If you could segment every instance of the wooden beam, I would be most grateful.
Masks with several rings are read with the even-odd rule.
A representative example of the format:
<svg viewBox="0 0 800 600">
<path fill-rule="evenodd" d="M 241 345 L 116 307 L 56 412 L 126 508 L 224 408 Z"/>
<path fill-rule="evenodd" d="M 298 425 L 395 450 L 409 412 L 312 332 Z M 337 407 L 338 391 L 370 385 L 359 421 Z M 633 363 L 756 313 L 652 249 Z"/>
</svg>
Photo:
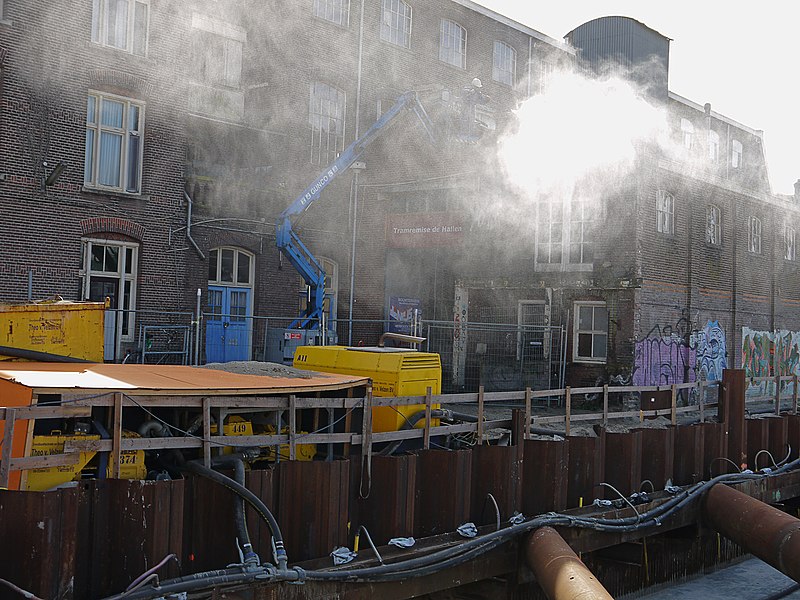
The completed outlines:
<svg viewBox="0 0 800 600">
<path fill-rule="evenodd" d="M 202 444 L 203 450 L 204 464 L 207 468 L 211 468 L 211 401 L 208 397 L 202 399 L 202 411 L 203 433 Z M 218 426 L 218 434 L 221 435 L 223 434 L 221 422 Z"/>
<path fill-rule="evenodd" d="M 121 465 L 121 452 L 122 430 L 122 409 L 123 400 L 121 391 L 114 394 L 114 402 L 112 419 L 112 449 L 110 458 L 111 460 L 111 478 L 116 479 L 120 479 Z"/>
<path fill-rule="evenodd" d="M 16 409 L 12 408 L 7 408 L 4 427 L 4 433 L 2 443 L 2 452 L 0 455 L 0 489 L 8 489 L 9 480 L 9 476 L 11 468 L 11 459 L 13 439 L 16 417 Z"/>
</svg>

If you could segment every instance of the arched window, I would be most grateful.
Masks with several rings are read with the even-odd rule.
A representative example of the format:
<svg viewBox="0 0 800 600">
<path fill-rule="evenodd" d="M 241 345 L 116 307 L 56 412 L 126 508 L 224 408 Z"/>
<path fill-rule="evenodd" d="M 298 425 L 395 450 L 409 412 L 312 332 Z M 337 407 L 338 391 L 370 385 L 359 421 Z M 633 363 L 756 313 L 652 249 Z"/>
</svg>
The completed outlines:
<svg viewBox="0 0 800 600">
<path fill-rule="evenodd" d="M 706 230 L 706 243 L 713 245 L 721 245 L 721 212 L 719 207 L 712 204 L 707 207 Z"/>
<path fill-rule="evenodd" d="M 440 29 L 440 38 L 439 59 L 442 61 L 462 69 L 466 69 L 466 50 L 467 34 L 466 29 L 453 21 L 442 19 Z"/>
<path fill-rule="evenodd" d="M 402 0 L 383 0 L 381 25 L 380 34 L 381 39 L 391 43 L 405 48 L 409 48 L 410 44 L 412 24 L 412 7 Z"/>
<path fill-rule="evenodd" d="M 657 204 L 656 208 L 657 216 L 657 232 L 670 235 L 674 234 L 674 199 L 673 195 L 663 190 L 659 190 L 657 194 Z"/>
<path fill-rule="evenodd" d="M 786 260 L 792 261 L 796 260 L 795 229 L 790 225 L 786 223 L 784 233 L 784 245 L 785 249 L 784 256 Z"/>
<path fill-rule="evenodd" d="M 760 219 L 754 216 L 749 216 L 748 239 L 748 251 L 755 254 L 760 254 L 761 252 L 762 224 Z"/>
<path fill-rule="evenodd" d="M 344 136 L 346 105 L 346 96 L 345 92 L 327 84 L 319 82 L 313 82 L 310 87 L 309 122 L 311 129 L 311 151 L 310 156 L 312 164 L 329 164 L 344 147 Z"/>
<path fill-rule="evenodd" d="M 516 50 L 510 45 L 500 41 L 494 41 L 493 61 L 492 76 L 493 80 L 513 87 L 516 80 Z"/>
<path fill-rule="evenodd" d="M 345 27 L 349 25 L 349 0 L 314 0 L 313 7 L 313 12 L 314 16 L 318 17 Z"/>
</svg>

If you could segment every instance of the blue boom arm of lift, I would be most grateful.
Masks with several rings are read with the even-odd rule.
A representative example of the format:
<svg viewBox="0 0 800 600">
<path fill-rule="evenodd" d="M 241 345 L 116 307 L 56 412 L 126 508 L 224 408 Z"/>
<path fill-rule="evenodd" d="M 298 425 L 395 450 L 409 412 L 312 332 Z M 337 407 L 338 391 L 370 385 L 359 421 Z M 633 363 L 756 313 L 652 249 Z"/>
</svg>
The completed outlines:
<svg viewBox="0 0 800 600">
<path fill-rule="evenodd" d="M 304 314 L 292 322 L 288 328 L 314 329 L 319 328 L 324 307 L 325 285 L 325 272 L 321 265 L 294 231 L 292 218 L 302 214 L 319 198 L 322 192 L 335 178 L 346 170 L 361 157 L 369 145 L 380 135 L 385 132 L 385 127 L 407 109 L 415 113 L 432 141 L 435 141 L 433 125 L 417 96 L 416 92 L 406 92 L 359 138 L 352 143 L 296 198 L 292 204 L 281 213 L 276 224 L 276 232 L 277 246 L 302 277 L 310 290 L 310 297 Z"/>
</svg>

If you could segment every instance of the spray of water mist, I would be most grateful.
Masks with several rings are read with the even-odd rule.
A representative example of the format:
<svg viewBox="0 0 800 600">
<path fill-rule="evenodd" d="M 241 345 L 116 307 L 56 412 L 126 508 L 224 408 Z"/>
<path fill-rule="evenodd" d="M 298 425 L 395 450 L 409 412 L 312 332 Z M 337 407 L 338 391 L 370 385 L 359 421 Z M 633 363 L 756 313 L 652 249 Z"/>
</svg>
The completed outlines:
<svg viewBox="0 0 800 600">
<path fill-rule="evenodd" d="M 554 74 L 548 85 L 546 93 L 527 99 L 517 111 L 518 126 L 516 131 L 501 141 L 499 151 L 500 161 L 508 181 L 531 200 L 543 195 L 570 198 L 578 185 L 582 195 L 597 196 L 586 200 L 599 200 L 601 194 L 611 188 L 631 171 L 638 151 L 646 144 L 655 143 L 663 147 L 669 146 L 666 110 L 650 101 L 633 83 L 620 77 L 588 78 L 577 73 L 564 71 Z"/>
</svg>

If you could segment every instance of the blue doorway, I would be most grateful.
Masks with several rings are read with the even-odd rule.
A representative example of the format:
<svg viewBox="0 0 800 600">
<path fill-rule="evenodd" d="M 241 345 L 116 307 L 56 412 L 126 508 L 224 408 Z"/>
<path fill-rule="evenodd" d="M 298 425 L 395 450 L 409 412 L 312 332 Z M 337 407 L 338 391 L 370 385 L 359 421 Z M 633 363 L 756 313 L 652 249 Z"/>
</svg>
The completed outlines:
<svg viewBox="0 0 800 600">
<path fill-rule="evenodd" d="M 209 285 L 208 292 L 208 310 L 206 318 L 205 339 L 205 354 L 207 363 L 238 361 L 246 361 L 251 359 L 252 319 L 249 313 L 251 288 Z"/>
</svg>

